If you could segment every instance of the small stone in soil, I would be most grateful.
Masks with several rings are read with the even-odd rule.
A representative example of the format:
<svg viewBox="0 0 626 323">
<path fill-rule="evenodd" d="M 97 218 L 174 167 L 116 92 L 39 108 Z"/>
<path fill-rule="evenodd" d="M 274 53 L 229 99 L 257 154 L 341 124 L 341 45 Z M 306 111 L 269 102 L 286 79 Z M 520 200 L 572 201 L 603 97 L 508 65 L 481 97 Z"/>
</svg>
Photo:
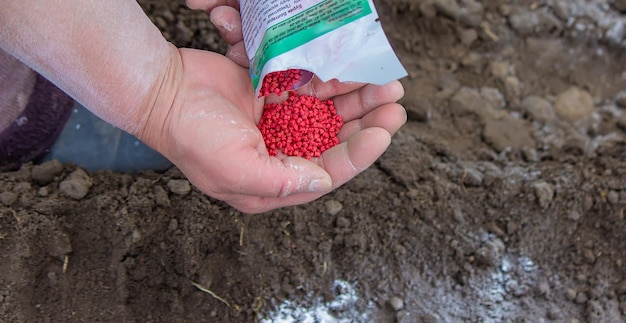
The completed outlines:
<svg viewBox="0 0 626 323">
<path fill-rule="evenodd" d="M 588 301 L 588 297 L 586 293 L 584 292 L 579 292 L 574 300 L 577 304 L 583 304 L 587 302 Z"/>
<path fill-rule="evenodd" d="M 335 216 L 336 215 L 343 209 L 343 204 L 336 200 L 329 200 L 325 202 L 325 204 L 327 211 L 331 216 Z"/>
<path fill-rule="evenodd" d="M 543 98 L 536 96 L 529 96 L 524 99 L 521 103 L 522 107 L 531 118 L 536 121 L 541 123 L 545 123 L 552 120 L 556 117 L 552 104 L 548 101 Z"/>
<path fill-rule="evenodd" d="M 93 183 L 91 179 L 85 171 L 79 168 L 70 174 L 65 180 L 60 183 L 59 188 L 61 192 L 72 199 L 79 200 L 85 197 L 88 193 Z"/>
<path fill-rule="evenodd" d="M 178 180 L 172 179 L 167 182 L 167 185 L 171 192 L 178 195 L 186 195 L 191 192 L 191 186 L 188 180 L 184 180 L 182 179 Z"/>
<path fill-rule="evenodd" d="M 56 176 L 61 173 L 63 169 L 63 165 L 57 160 L 52 160 L 41 164 L 33 166 L 31 173 L 31 177 L 33 181 L 40 185 L 46 185 L 53 181 Z"/>
<path fill-rule="evenodd" d="M 396 311 L 399 311 L 403 309 L 404 307 L 404 300 L 398 297 L 392 297 L 389 301 L 390 306 Z"/>
<path fill-rule="evenodd" d="M 500 239 L 495 239 L 492 241 L 488 241 L 481 247 L 475 252 L 474 258 L 476 265 L 481 266 L 487 266 L 485 267 L 495 266 L 500 259 L 505 247 L 503 243 Z"/>
<path fill-rule="evenodd" d="M 155 199 L 155 203 L 159 206 L 163 207 L 167 207 L 171 206 L 171 204 L 167 191 L 161 186 L 155 186 L 154 189 Z"/>
<path fill-rule="evenodd" d="M 42 197 L 45 197 L 49 195 L 49 189 L 46 187 L 41 187 L 37 192 L 38 195 Z"/>
<path fill-rule="evenodd" d="M 550 309 L 549 309 L 546 315 L 548 319 L 553 321 L 561 319 L 561 316 L 558 309 L 556 308 L 552 308 Z"/>
<path fill-rule="evenodd" d="M 573 87 L 561 93 L 560 93 L 554 106 L 557 115 L 563 119 L 569 121 L 575 121 L 583 119 L 589 116 L 594 111 L 593 99 L 589 93 L 576 87 Z"/>
<path fill-rule="evenodd" d="M 575 290 L 570 288 L 565 291 L 565 298 L 570 301 L 573 301 L 576 297 L 577 294 Z"/>
<path fill-rule="evenodd" d="M 548 183 L 544 182 L 538 182 L 533 184 L 532 185 L 534 190 L 535 196 L 541 208 L 545 209 L 549 206 L 553 199 L 554 195 L 554 190 L 553 186 Z"/>
<path fill-rule="evenodd" d="M 6 206 L 9 206 L 16 202 L 16 201 L 18 197 L 16 193 L 12 192 L 5 191 L 5 192 L 0 193 L 0 203 L 1 203 Z"/>
</svg>

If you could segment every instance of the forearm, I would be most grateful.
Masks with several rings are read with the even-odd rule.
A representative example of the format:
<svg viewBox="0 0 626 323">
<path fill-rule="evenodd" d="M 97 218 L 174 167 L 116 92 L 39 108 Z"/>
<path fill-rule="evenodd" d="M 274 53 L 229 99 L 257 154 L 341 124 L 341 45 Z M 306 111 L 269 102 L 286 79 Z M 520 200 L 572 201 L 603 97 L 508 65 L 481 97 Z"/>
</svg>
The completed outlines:
<svg viewBox="0 0 626 323">
<path fill-rule="evenodd" d="M 176 55 L 175 50 L 161 35 L 134 0 L 109 0 L 105 1 L 85 0 L 0 0 L 0 47 L 12 54 L 33 68 L 102 118 L 135 135 L 141 132 L 170 65 Z"/>
</svg>

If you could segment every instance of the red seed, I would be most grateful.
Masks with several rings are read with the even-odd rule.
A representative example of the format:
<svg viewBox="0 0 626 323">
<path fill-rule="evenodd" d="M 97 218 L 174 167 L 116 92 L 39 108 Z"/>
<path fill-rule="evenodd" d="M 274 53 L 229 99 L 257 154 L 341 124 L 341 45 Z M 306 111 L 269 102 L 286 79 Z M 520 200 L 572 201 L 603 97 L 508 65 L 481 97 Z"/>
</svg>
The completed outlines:
<svg viewBox="0 0 626 323">
<path fill-rule="evenodd" d="M 343 124 L 342 118 L 337 113 L 332 100 L 321 101 L 317 98 L 307 95 L 300 95 L 291 91 L 287 100 L 282 103 L 265 105 L 261 119 L 258 126 L 270 155 L 276 155 L 279 149 L 286 155 L 308 158 L 319 157 L 323 152 L 339 143 L 337 135 Z"/>
<path fill-rule="evenodd" d="M 326 100 L 322 101 L 312 96 L 298 94 L 292 91 L 295 84 L 301 77 L 301 71 L 296 69 L 271 73 L 266 76 L 262 85 L 260 96 L 266 96 L 272 93 L 279 95 L 284 91 L 289 91 L 289 97 L 281 103 L 266 104 L 258 126 L 263 137 L 269 154 L 274 156 L 280 151 L 286 155 L 308 158 L 319 157 L 321 153 L 339 143 L 337 135 L 343 124 L 342 118 L 337 113 L 333 100 Z"/>
<path fill-rule="evenodd" d="M 294 89 L 294 85 L 300 80 L 301 76 L 301 70 L 297 69 L 289 69 L 285 71 L 272 72 L 266 75 L 263 82 L 260 92 L 259 97 L 264 97 L 269 95 L 273 93 L 279 96 L 285 91 L 290 91 Z"/>
</svg>

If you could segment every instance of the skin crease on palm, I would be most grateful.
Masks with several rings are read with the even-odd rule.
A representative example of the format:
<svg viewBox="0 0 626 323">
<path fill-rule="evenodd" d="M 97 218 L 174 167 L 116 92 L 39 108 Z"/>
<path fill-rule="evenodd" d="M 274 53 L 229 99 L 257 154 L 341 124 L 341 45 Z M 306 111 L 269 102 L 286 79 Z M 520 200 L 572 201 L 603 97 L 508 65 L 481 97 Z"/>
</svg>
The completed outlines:
<svg viewBox="0 0 626 323">
<path fill-rule="evenodd" d="M 397 102 L 405 92 L 398 81 L 382 86 L 314 80 L 298 91 L 324 99 L 332 98 L 345 123 L 339 134 L 340 144 L 324 152 L 321 157 L 310 161 L 300 158 L 282 156 L 270 157 L 256 126 L 265 102 L 255 97 L 248 73 L 237 1 L 187 0 L 189 7 L 206 11 L 225 39 L 231 46 L 226 56 L 205 51 L 175 48 L 164 39 L 134 0 L 110 0 L 105 3 L 82 0 L 50 0 L 43 9 L 37 0 L 0 0 L 0 47 L 28 64 L 103 119 L 129 132 L 170 159 L 196 187 L 208 195 L 224 201 L 243 212 L 258 213 L 285 206 L 307 203 L 340 186 L 370 166 L 387 148 L 393 135 L 406 121 L 406 111 Z"/>
</svg>

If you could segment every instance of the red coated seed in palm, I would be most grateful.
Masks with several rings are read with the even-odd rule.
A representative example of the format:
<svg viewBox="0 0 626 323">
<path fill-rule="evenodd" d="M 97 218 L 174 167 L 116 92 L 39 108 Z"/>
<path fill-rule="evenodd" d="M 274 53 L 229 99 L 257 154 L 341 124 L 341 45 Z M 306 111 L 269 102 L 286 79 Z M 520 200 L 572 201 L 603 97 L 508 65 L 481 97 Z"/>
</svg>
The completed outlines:
<svg viewBox="0 0 626 323">
<path fill-rule="evenodd" d="M 289 97 L 282 103 L 266 104 L 258 127 L 264 139 L 267 148 L 270 155 L 275 156 L 280 149 L 286 155 L 308 158 L 319 157 L 323 152 L 339 143 L 337 135 L 343 124 L 342 118 L 337 113 L 332 99 L 323 101 L 308 95 L 300 95 L 294 92 L 290 92 Z"/>
<path fill-rule="evenodd" d="M 297 69 L 290 69 L 283 71 L 279 71 L 270 73 L 265 76 L 260 92 L 259 97 L 264 97 L 269 95 L 273 93 L 279 96 L 285 91 L 290 91 L 294 89 L 294 85 L 300 80 L 301 76 L 301 70 Z"/>
</svg>

